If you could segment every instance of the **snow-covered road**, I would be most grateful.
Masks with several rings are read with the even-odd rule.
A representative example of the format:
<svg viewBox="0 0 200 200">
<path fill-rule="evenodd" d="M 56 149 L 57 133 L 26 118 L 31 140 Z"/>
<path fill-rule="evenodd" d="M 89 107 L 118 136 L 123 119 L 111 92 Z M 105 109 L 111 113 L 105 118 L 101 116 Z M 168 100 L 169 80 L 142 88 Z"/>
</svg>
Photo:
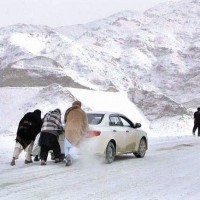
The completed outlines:
<svg viewBox="0 0 200 200">
<path fill-rule="evenodd" d="M 149 149 L 144 159 L 138 159 L 131 155 L 118 156 L 113 164 L 104 164 L 100 158 L 88 156 L 82 156 L 69 167 L 65 167 L 65 163 L 60 163 L 56 164 L 52 161 L 48 161 L 46 166 L 41 166 L 37 163 L 26 165 L 23 163 L 24 159 L 23 153 L 17 162 L 16 166 L 11 167 L 9 164 L 12 154 L 14 142 L 12 142 L 14 138 L 13 136 L 0 135 L 1 144 L 0 149 L 0 200 L 15 199 L 15 200 L 32 199 L 67 199 L 78 200 L 115 199 L 125 200 L 129 199 L 152 200 L 199 200 L 200 196 L 200 192 L 198 184 L 200 183 L 199 165 L 200 157 L 200 138 L 191 136 L 175 137 L 169 137 L 149 138 Z"/>
</svg>

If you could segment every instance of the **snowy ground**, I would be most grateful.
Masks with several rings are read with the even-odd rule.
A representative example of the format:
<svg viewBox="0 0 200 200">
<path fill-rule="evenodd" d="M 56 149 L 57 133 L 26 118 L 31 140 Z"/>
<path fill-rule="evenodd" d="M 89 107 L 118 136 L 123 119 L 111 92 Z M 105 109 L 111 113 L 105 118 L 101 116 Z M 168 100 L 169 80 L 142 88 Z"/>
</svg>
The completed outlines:
<svg viewBox="0 0 200 200">
<path fill-rule="evenodd" d="M 44 88 L 0 88 L 0 110 L 4 110 L 0 114 L 1 123 L 0 128 L 0 199 L 13 199 L 17 200 L 30 199 L 55 199 L 94 200 L 101 199 L 108 200 L 112 199 L 127 200 L 189 200 L 199 200 L 200 193 L 198 185 L 200 181 L 199 168 L 200 144 L 200 138 L 191 136 L 192 120 L 185 116 L 178 116 L 168 119 L 160 119 L 151 124 L 151 129 L 148 128 L 149 122 L 135 105 L 130 102 L 125 93 L 121 92 L 117 93 L 75 89 L 58 87 L 60 86 L 55 86 Z M 49 159 L 46 166 L 40 166 L 38 162 L 27 165 L 24 164 L 24 154 L 22 153 L 16 163 L 16 166 L 10 166 L 14 145 L 15 134 L 19 120 L 28 111 L 32 111 L 37 108 L 41 109 L 43 114 L 46 112 L 55 108 L 61 108 L 62 114 L 69 107 L 74 99 L 78 99 L 82 101 L 85 108 L 95 110 L 106 110 L 120 112 L 126 115 L 134 121 L 141 122 L 143 128 L 148 132 L 149 142 L 149 148 L 144 159 L 137 159 L 132 154 L 117 157 L 114 163 L 108 165 L 104 163 L 102 158 L 97 157 L 90 155 L 80 155 L 78 159 L 69 167 L 65 167 L 64 163 L 56 164 Z"/>
<path fill-rule="evenodd" d="M 114 199 L 125 200 L 129 199 L 134 200 L 190 200 L 199 200 L 200 193 L 198 185 L 200 181 L 199 167 L 200 145 L 200 138 L 191 136 L 175 137 L 149 138 L 149 149 L 146 155 L 143 159 L 136 159 L 132 154 L 117 157 L 113 164 L 104 164 L 101 158 L 84 155 L 79 157 L 73 165 L 66 168 L 64 163 L 55 164 L 53 161 L 49 160 L 46 166 L 41 166 L 37 163 L 26 165 L 24 163 L 24 155 L 22 154 L 17 162 L 16 166 L 12 167 L 9 165 L 12 155 L 14 140 L 13 136 L 0 135 L 1 146 L 0 147 L 0 200 L 15 199 L 15 200 L 32 199 L 55 199 L 92 200 L 103 199 L 107 200 Z"/>
</svg>

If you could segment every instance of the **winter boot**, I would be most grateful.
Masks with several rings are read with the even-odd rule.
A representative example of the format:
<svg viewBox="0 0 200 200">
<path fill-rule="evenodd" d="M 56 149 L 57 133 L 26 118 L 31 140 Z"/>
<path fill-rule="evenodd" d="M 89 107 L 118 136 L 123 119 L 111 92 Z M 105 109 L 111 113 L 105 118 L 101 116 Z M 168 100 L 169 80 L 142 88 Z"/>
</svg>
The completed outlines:
<svg viewBox="0 0 200 200">
<path fill-rule="evenodd" d="M 61 160 L 59 158 L 55 158 L 55 163 L 61 162 Z"/>
<path fill-rule="evenodd" d="M 15 160 L 12 160 L 10 164 L 12 166 L 16 165 L 15 164 Z"/>
<path fill-rule="evenodd" d="M 61 153 L 59 157 L 59 158 L 61 162 L 64 161 L 65 157 L 65 156 L 66 155 Z"/>
<path fill-rule="evenodd" d="M 46 165 L 46 162 L 43 160 L 41 160 L 41 165 Z"/>
<path fill-rule="evenodd" d="M 37 154 L 34 159 L 35 162 L 39 161 L 39 156 Z"/>
<path fill-rule="evenodd" d="M 30 161 L 26 160 L 25 161 L 24 163 L 27 164 L 33 163 L 33 161 L 31 159 Z"/>
<path fill-rule="evenodd" d="M 69 154 L 65 157 L 66 165 L 67 166 L 68 166 L 72 165 L 72 159 L 70 155 Z"/>
</svg>

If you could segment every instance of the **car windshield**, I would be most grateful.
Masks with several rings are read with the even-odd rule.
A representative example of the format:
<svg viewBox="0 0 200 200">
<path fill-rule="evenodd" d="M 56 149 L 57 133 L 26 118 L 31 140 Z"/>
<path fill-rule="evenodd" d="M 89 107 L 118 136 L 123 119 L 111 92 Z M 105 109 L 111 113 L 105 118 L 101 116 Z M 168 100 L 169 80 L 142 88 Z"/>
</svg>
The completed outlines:
<svg viewBox="0 0 200 200">
<path fill-rule="evenodd" d="M 87 113 L 88 121 L 89 124 L 91 124 L 95 125 L 100 124 L 104 116 L 104 114 L 99 114 L 91 113 Z"/>
</svg>

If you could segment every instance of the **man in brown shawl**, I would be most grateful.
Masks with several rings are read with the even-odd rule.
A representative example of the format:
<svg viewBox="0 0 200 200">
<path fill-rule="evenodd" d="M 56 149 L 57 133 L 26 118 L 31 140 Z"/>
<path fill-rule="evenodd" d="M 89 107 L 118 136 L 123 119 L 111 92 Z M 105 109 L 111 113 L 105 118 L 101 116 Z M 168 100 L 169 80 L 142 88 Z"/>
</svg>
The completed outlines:
<svg viewBox="0 0 200 200">
<path fill-rule="evenodd" d="M 81 103 L 80 101 L 76 101 L 72 103 L 72 107 L 71 107 L 66 111 L 64 119 L 65 123 L 65 139 L 64 143 L 65 153 L 66 166 L 68 166 L 72 164 L 72 158 L 70 154 L 70 149 L 74 146 L 78 146 L 84 137 L 88 129 L 88 121 L 86 113 L 81 109 Z"/>
</svg>

